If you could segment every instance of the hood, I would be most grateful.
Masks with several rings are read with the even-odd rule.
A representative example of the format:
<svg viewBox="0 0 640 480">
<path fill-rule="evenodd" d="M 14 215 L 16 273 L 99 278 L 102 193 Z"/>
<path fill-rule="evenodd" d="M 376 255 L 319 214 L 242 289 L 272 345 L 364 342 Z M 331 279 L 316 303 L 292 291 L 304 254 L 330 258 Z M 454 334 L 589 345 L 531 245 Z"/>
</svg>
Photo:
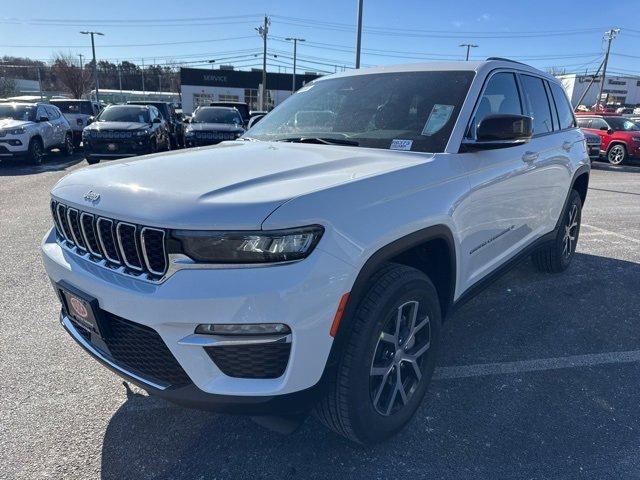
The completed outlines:
<svg viewBox="0 0 640 480">
<path fill-rule="evenodd" d="M 91 124 L 86 128 L 90 130 L 111 130 L 128 131 L 149 128 L 150 125 L 148 123 L 128 122 L 124 122 L 107 121 L 103 122 L 95 122 Z"/>
<path fill-rule="evenodd" d="M 598 135 L 583 131 L 583 135 L 584 135 L 587 142 L 594 143 L 601 143 L 601 139 Z"/>
<path fill-rule="evenodd" d="M 248 141 L 222 142 L 216 146 L 169 152 L 102 164 L 80 170 L 65 177 L 54 187 L 52 194 L 55 198 L 84 210 L 140 224 L 169 228 L 198 229 L 260 229 L 263 221 L 278 207 L 292 198 L 430 160 L 433 156 L 428 154 L 352 147 Z M 83 199 L 90 190 L 101 196 L 96 204 Z"/>
<path fill-rule="evenodd" d="M 0 119 L 0 129 L 4 129 L 15 128 L 23 126 L 27 126 L 33 124 L 33 122 L 29 121 L 17 120 L 10 118 L 4 118 Z"/>
<path fill-rule="evenodd" d="M 244 132 L 244 128 L 241 126 L 233 124 L 219 123 L 193 123 L 188 125 L 187 130 L 195 131 L 199 131 L 236 132 Z"/>
</svg>

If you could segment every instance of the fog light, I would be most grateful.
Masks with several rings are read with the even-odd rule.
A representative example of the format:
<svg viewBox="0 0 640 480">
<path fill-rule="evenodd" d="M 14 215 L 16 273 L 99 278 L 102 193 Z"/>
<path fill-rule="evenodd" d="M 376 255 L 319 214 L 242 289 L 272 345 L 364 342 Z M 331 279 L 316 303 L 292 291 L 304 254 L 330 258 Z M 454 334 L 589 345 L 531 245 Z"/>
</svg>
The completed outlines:
<svg viewBox="0 0 640 480">
<path fill-rule="evenodd" d="M 195 332 L 197 334 L 226 335 L 258 335 L 281 334 L 289 334 L 291 331 L 288 326 L 280 323 L 275 323 L 269 324 L 266 323 L 262 324 L 201 324 L 196 327 Z"/>
</svg>

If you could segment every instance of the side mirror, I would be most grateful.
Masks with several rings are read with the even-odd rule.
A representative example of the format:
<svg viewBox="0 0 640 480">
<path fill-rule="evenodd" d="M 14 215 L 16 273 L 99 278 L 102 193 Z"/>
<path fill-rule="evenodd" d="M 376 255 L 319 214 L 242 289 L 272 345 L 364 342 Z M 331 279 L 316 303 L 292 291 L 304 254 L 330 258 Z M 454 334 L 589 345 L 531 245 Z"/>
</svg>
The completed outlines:
<svg viewBox="0 0 640 480">
<path fill-rule="evenodd" d="M 152 122 L 152 123 L 156 124 L 161 123 L 162 120 L 159 117 L 155 117 Z"/>
<path fill-rule="evenodd" d="M 190 117 L 184 117 L 183 120 L 183 122 L 188 124 L 188 123 L 192 122 L 191 121 Z"/>
<path fill-rule="evenodd" d="M 465 151 L 469 151 L 491 149 L 504 148 L 523 144 L 528 142 L 531 138 L 533 133 L 532 118 L 527 116 L 508 114 L 496 114 L 487 116 L 481 120 L 477 128 L 475 141 L 472 140 L 463 142 Z"/>
<path fill-rule="evenodd" d="M 38 118 L 38 122 L 47 122 L 49 121 L 49 117 L 45 116 L 42 116 Z"/>
<path fill-rule="evenodd" d="M 95 117 L 94 116 L 90 116 L 87 120 L 87 125 L 91 124 L 92 123 L 95 121 Z"/>
<path fill-rule="evenodd" d="M 247 129 L 249 129 L 260 121 L 265 115 L 256 115 L 252 117 L 251 118 L 248 123 Z"/>
</svg>

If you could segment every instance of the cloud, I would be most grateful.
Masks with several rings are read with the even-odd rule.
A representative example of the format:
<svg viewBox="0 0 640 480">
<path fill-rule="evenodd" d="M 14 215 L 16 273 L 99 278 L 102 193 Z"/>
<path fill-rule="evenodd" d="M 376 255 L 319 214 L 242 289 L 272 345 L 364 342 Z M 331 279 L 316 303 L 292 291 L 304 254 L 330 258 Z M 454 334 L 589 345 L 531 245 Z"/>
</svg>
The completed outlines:
<svg viewBox="0 0 640 480">
<path fill-rule="evenodd" d="M 454 27 L 459 28 L 465 23 L 459 20 L 456 20 L 451 22 Z"/>
<path fill-rule="evenodd" d="M 491 19 L 491 15 L 488 13 L 482 13 L 477 19 L 478 22 L 487 21 L 488 21 Z"/>
</svg>

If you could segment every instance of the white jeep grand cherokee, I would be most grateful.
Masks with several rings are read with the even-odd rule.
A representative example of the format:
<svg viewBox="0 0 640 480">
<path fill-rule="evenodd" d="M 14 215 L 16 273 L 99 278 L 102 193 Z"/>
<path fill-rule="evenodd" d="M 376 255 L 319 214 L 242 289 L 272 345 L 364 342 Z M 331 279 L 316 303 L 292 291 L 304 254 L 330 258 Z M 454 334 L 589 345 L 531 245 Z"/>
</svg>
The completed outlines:
<svg viewBox="0 0 640 480">
<path fill-rule="evenodd" d="M 173 402 L 213 410 L 294 417 L 312 410 L 328 427 L 353 440 L 366 443 L 383 440 L 401 429 L 418 408 L 433 373 L 442 320 L 456 307 L 521 258 L 531 255 L 537 268 L 549 272 L 565 271 L 574 254 L 589 177 L 589 154 L 565 94 L 555 78 L 523 64 L 498 58 L 482 62 L 436 63 L 359 70 L 321 78 L 302 88 L 241 138 L 212 147 L 158 154 L 80 170 L 65 177 L 53 189 L 51 206 L 55 225 L 42 242 L 45 267 L 62 304 L 61 325 L 89 354 L 126 379 Z"/>
</svg>

